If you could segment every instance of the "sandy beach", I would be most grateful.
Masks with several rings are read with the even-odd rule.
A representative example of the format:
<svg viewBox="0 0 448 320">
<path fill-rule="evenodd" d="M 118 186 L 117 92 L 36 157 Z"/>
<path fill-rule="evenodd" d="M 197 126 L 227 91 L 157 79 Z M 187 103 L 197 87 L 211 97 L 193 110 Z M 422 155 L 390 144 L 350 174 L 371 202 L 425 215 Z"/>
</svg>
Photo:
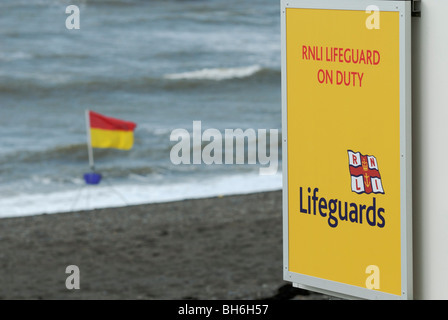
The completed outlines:
<svg viewBox="0 0 448 320">
<path fill-rule="evenodd" d="M 292 288 L 282 278 L 282 240 L 281 191 L 154 204 L 76 212 L 0 219 L 0 299 L 155 299 L 160 300 L 183 299 L 321 299 L 320 295 Z M 67 265 L 77 265 L 80 271 L 80 290 L 68 290 L 64 284 L 68 276 L 65 272 Z"/>
</svg>

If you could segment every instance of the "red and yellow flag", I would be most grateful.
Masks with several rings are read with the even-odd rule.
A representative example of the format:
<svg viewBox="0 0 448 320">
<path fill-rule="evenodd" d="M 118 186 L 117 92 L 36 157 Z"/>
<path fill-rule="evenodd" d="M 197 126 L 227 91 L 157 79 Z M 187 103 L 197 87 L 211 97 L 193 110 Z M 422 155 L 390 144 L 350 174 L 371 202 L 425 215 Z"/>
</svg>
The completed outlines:
<svg viewBox="0 0 448 320">
<path fill-rule="evenodd" d="M 90 131 L 91 146 L 95 148 L 113 148 L 117 149 L 128 150 L 132 148 L 134 139 L 133 134 L 136 124 L 132 122 L 105 116 L 92 111 L 88 111 Z"/>
</svg>

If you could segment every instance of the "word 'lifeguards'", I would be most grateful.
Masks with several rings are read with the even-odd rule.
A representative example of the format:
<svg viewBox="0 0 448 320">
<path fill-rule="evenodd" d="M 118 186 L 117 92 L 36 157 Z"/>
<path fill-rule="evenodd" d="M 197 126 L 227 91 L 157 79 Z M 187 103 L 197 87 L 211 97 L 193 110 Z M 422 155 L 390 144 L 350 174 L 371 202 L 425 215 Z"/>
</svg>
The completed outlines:
<svg viewBox="0 0 448 320">
<path fill-rule="evenodd" d="M 376 198 L 374 196 L 372 200 L 372 205 L 361 204 L 333 199 L 328 200 L 324 197 L 316 196 L 320 188 L 315 188 L 312 190 L 309 186 L 308 191 L 307 202 L 304 198 L 302 188 L 301 186 L 299 189 L 299 201 L 300 213 L 303 213 L 316 216 L 317 212 L 322 218 L 327 218 L 328 225 L 332 228 L 336 228 L 340 221 L 348 221 L 352 223 L 357 223 L 362 224 L 364 216 L 369 226 L 383 228 L 386 223 L 384 215 L 385 213 L 385 209 L 381 207 L 377 206 Z"/>
</svg>

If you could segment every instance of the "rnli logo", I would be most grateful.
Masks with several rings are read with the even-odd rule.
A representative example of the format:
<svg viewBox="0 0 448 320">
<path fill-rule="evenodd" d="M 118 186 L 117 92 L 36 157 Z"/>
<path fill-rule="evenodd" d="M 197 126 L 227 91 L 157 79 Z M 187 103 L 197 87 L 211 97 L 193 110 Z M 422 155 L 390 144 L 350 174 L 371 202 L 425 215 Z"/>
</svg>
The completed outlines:
<svg viewBox="0 0 448 320">
<path fill-rule="evenodd" d="M 349 167 L 351 178 L 351 188 L 353 192 L 360 194 L 364 193 L 368 194 L 373 193 L 378 193 L 385 194 L 383 187 L 376 157 L 372 155 L 363 155 L 359 152 L 355 152 L 348 150 L 349 163 Z"/>
</svg>

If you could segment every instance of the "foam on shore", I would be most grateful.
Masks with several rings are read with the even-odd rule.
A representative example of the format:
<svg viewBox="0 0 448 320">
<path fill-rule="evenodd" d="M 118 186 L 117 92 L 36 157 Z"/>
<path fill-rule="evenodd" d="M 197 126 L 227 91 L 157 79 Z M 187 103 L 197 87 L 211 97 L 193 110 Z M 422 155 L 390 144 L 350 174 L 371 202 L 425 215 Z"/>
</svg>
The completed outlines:
<svg viewBox="0 0 448 320">
<path fill-rule="evenodd" d="M 112 185 L 105 183 L 94 186 L 81 186 L 77 189 L 55 192 L 47 194 L 40 193 L 32 194 L 23 194 L 7 198 L 0 199 L 0 218 L 25 216 L 41 214 L 49 214 L 123 206 L 156 203 L 221 196 L 279 190 L 282 188 L 282 174 L 266 176 L 252 174 L 250 175 L 241 175 L 223 176 L 201 180 L 188 181 L 166 184 L 130 184 Z"/>
</svg>

